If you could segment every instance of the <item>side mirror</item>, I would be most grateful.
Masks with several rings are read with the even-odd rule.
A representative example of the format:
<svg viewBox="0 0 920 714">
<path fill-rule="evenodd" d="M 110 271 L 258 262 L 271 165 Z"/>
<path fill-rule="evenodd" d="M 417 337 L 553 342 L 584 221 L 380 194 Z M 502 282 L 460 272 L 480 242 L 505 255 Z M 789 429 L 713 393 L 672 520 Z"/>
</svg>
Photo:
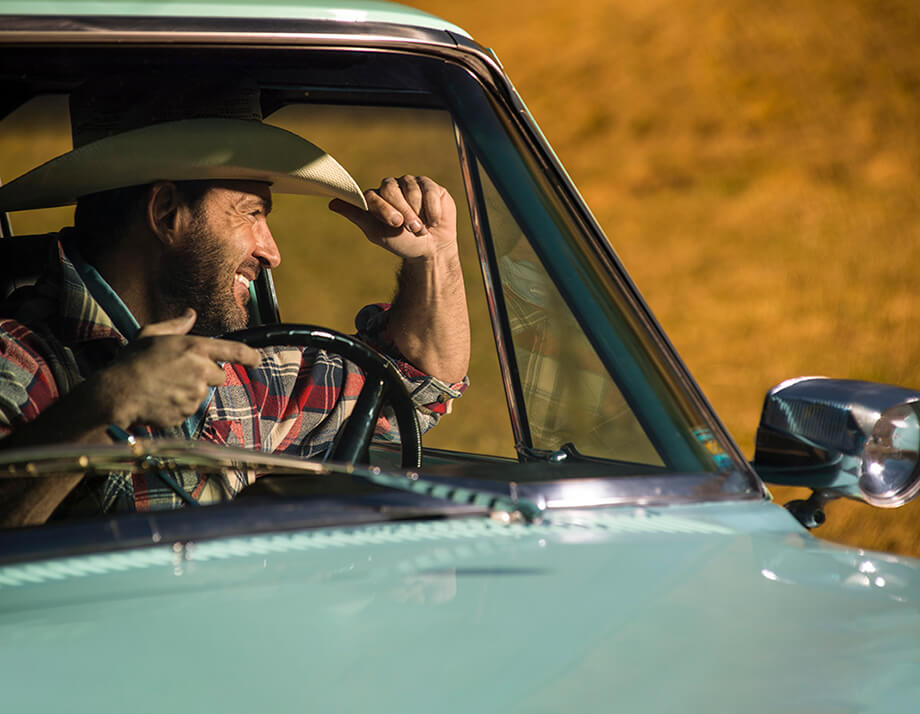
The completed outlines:
<svg viewBox="0 0 920 714">
<path fill-rule="evenodd" d="M 767 393 L 757 435 L 753 466 L 765 481 L 776 484 L 813 488 L 819 504 L 840 496 L 862 500 L 875 506 L 893 508 L 909 502 L 920 492 L 920 392 L 898 387 L 867 382 L 816 377 L 803 377 L 782 382 Z"/>
</svg>

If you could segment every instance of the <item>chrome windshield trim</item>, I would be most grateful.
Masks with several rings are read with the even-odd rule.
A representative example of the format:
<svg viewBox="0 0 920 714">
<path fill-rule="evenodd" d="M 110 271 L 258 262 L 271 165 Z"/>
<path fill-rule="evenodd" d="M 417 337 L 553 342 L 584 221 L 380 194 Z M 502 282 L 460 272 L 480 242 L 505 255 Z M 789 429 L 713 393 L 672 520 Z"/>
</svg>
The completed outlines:
<svg viewBox="0 0 920 714">
<path fill-rule="evenodd" d="M 656 506 L 723 501 L 761 501 L 766 499 L 758 490 L 726 489 L 726 479 L 739 486 L 747 482 L 742 474 L 682 473 L 622 473 L 626 464 L 612 462 L 608 464 L 576 462 L 561 464 L 530 462 L 516 465 L 482 465 L 475 470 L 476 477 L 470 477 L 469 466 L 445 465 L 423 468 L 420 473 L 430 482 L 442 482 L 459 488 L 470 488 L 498 493 L 508 493 L 512 488 L 518 496 L 549 510 L 568 508 L 586 508 L 610 506 Z"/>
<path fill-rule="evenodd" d="M 471 223 L 476 245 L 498 357 L 515 444 L 531 445 L 523 397 L 516 365 L 503 323 L 507 321 L 507 316 L 499 314 L 498 307 L 501 303 L 500 290 L 496 282 L 498 276 L 494 272 L 494 256 L 490 250 L 491 236 L 485 236 L 489 231 L 488 220 L 480 206 L 482 193 L 475 166 L 471 166 L 472 157 L 466 145 L 459 127 L 454 125 L 462 176 L 470 210 Z"/>
</svg>

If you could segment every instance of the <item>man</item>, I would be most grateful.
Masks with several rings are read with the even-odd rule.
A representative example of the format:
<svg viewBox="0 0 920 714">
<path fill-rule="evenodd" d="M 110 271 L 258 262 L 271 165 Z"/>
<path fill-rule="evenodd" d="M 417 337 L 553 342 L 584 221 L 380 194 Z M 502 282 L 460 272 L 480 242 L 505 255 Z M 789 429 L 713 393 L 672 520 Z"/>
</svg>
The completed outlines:
<svg viewBox="0 0 920 714">
<path fill-rule="evenodd" d="M 469 328 L 456 244 L 455 207 L 448 193 L 428 177 L 385 178 L 379 188 L 362 193 L 345 170 L 318 148 L 299 137 L 261 123 L 256 88 L 237 81 L 185 80 L 179 97 L 172 77 L 163 82 L 151 78 L 112 80 L 74 93 L 70 100 L 75 149 L 0 188 L 0 211 L 77 203 L 74 229 L 62 232 L 48 273 L 26 295 L 16 297 L 0 323 L 0 431 L 4 448 L 69 441 L 107 443 L 120 434 L 178 436 L 310 456 L 324 453 L 349 413 L 363 378 L 357 368 L 332 354 L 283 348 L 260 350 L 210 337 L 246 326 L 250 284 L 264 267 L 276 267 L 281 259 L 267 222 L 273 191 L 334 196 L 329 207 L 355 223 L 370 241 L 403 258 L 397 295 L 390 309 L 366 308 L 358 317 L 359 336 L 390 353 L 406 380 L 426 429 L 464 388 L 469 355 Z M 221 482 L 194 474 L 178 474 L 178 489 L 140 474 L 84 482 L 80 475 L 2 483 L 0 518 L 7 525 L 43 522 L 60 507 L 65 512 L 176 507 L 184 500 L 217 501 L 247 485 L 245 473 Z"/>
</svg>

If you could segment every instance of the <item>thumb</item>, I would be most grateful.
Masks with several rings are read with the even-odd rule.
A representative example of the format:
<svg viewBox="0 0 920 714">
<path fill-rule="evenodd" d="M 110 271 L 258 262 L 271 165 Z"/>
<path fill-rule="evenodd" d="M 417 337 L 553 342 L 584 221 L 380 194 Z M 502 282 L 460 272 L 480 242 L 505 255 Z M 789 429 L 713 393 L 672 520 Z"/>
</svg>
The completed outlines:
<svg viewBox="0 0 920 714">
<path fill-rule="evenodd" d="M 330 210 L 343 216 L 352 222 L 368 236 L 372 235 L 379 230 L 379 222 L 369 212 L 340 199 L 336 198 L 331 201 L 328 206 Z"/>
<path fill-rule="evenodd" d="M 165 335 L 183 335 L 188 333 L 194 325 L 197 318 L 197 314 L 193 308 L 187 308 L 185 312 L 178 317 L 156 323 L 152 323 L 144 326 L 137 337 L 145 337 Z"/>
</svg>

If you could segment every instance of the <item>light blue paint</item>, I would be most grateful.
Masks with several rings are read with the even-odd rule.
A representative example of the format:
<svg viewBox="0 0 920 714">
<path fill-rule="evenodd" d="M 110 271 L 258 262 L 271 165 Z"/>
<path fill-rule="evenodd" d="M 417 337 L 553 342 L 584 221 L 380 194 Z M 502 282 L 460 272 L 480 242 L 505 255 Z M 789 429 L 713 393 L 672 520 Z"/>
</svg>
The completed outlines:
<svg viewBox="0 0 920 714">
<path fill-rule="evenodd" d="M 435 16 L 409 7 L 382 1 L 362 0 L 340 3 L 318 0 L 197 0 L 178 2 L 174 0 L 0 0 L 0 15 L 118 16 L 133 17 L 271 18 L 278 19 L 323 20 L 398 24 L 454 32 L 469 37 L 464 30 Z"/>
<path fill-rule="evenodd" d="M 128 704 L 140 711 L 314 711 L 563 712 L 588 711 L 905 712 L 920 701 L 920 567 L 916 561 L 828 545 L 803 532 L 783 509 L 767 503 L 730 503 L 650 509 L 622 508 L 553 512 L 542 526 L 504 525 L 485 519 L 401 523 L 219 540 L 175 552 L 170 546 L 0 568 L 0 670 L 18 674 L 4 682 L 4 706 L 10 711 L 123 711 Z"/>
</svg>

